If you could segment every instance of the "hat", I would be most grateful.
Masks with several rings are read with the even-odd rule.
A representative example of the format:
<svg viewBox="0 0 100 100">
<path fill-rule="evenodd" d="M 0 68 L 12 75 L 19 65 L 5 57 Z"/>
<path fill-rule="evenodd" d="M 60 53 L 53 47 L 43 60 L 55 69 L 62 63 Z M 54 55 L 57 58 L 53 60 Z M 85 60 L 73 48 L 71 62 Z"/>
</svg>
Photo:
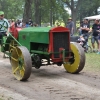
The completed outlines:
<svg viewBox="0 0 100 100">
<path fill-rule="evenodd" d="M 2 11 L 0 11 L 0 15 L 4 15 L 4 12 Z"/>
<path fill-rule="evenodd" d="M 71 20 L 73 18 L 70 17 L 67 19 Z"/>
</svg>

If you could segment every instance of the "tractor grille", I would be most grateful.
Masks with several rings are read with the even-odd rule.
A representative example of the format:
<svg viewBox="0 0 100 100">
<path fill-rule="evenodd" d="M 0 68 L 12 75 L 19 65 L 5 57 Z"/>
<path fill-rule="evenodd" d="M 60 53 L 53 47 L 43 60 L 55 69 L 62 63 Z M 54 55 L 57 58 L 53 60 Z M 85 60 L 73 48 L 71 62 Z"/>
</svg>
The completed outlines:
<svg viewBox="0 0 100 100">
<path fill-rule="evenodd" d="M 64 51 L 69 51 L 69 44 L 68 33 L 62 32 L 54 32 L 53 35 L 53 44 L 54 52 L 59 52 L 59 48 L 64 48 L 66 50 Z M 54 58 L 59 58 L 59 54 L 54 54 Z M 65 55 L 66 56 L 68 56 L 67 52 Z"/>
</svg>

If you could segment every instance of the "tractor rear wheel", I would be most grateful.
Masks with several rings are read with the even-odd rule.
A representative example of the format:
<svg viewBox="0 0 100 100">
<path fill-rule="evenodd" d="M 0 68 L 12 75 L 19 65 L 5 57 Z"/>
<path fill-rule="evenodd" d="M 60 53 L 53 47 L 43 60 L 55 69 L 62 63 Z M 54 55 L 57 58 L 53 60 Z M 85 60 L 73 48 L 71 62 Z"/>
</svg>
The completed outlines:
<svg viewBox="0 0 100 100">
<path fill-rule="evenodd" d="M 65 69 L 66 69 L 67 72 L 71 73 L 75 74 L 73 73 L 78 73 L 84 68 L 85 64 L 85 54 L 84 50 L 81 45 L 75 42 L 71 42 L 70 45 L 71 45 L 71 49 L 72 53 L 71 54 L 72 58 L 69 59 L 69 63 L 65 64 L 63 64 Z"/>
<path fill-rule="evenodd" d="M 16 79 L 22 81 L 27 80 L 30 76 L 32 67 L 32 63 L 30 54 L 27 48 L 23 46 L 16 46 L 18 47 L 14 47 L 11 52 L 11 60 L 10 60 L 12 67 L 12 71 Z"/>
</svg>

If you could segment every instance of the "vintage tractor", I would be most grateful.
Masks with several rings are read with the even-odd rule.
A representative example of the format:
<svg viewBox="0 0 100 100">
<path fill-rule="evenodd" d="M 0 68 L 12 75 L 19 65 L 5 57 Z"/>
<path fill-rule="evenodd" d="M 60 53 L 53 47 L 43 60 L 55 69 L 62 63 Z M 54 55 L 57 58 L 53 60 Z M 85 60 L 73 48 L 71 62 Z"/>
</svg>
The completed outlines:
<svg viewBox="0 0 100 100">
<path fill-rule="evenodd" d="M 52 65 L 55 64 L 59 66 L 63 65 L 66 71 L 70 73 L 78 73 L 84 68 L 85 62 L 85 54 L 83 49 L 79 44 L 74 42 L 70 42 L 70 33 L 68 29 L 64 27 L 56 27 L 52 28 L 48 27 L 36 27 L 20 28 L 14 28 L 14 26 L 11 30 L 11 33 L 9 33 L 9 36 L 4 36 L 2 40 L 1 47 L 1 51 L 10 57 L 9 58 L 9 59 L 12 66 L 12 72 L 17 80 L 24 81 L 22 80 L 27 80 L 30 76 L 32 68 L 32 67 L 36 67 L 34 68 L 38 69 L 42 66 Z"/>
</svg>

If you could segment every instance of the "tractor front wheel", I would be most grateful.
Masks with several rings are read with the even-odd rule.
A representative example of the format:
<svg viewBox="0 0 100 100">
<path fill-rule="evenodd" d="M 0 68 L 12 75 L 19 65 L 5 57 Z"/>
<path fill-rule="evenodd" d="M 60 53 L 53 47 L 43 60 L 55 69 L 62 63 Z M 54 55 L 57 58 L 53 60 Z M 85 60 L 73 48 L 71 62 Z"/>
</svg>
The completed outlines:
<svg viewBox="0 0 100 100">
<path fill-rule="evenodd" d="M 69 63 L 63 64 L 65 69 L 66 69 L 67 72 L 71 73 L 75 74 L 73 73 L 78 73 L 84 68 L 85 64 L 85 54 L 84 50 L 80 44 L 73 42 L 70 43 L 72 53 L 71 51 L 71 54 L 72 58 L 69 59 Z"/>
<path fill-rule="evenodd" d="M 32 63 L 30 54 L 27 48 L 23 46 L 16 46 L 18 47 L 14 47 L 12 50 L 11 55 L 11 60 L 10 60 L 12 67 L 12 71 L 16 79 L 22 81 L 27 80 L 30 76 L 32 67 Z"/>
</svg>

